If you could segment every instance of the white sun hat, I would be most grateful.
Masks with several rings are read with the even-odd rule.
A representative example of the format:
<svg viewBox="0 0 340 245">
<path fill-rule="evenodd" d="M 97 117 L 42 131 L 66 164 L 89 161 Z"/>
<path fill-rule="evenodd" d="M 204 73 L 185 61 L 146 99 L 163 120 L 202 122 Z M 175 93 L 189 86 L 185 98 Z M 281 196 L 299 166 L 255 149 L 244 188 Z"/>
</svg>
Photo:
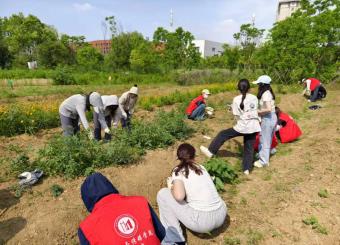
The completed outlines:
<svg viewBox="0 0 340 245">
<path fill-rule="evenodd" d="M 130 93 L 137 95 L 138 95 L 138 87 L 136 86 L 135 86 L 131 87 L 131 89 L 129 90 L 129 94 Z"/>
<path fill-rule="evenodd" d="M 258 80 L 251 82 L 254 84 L 261 84 L 259 83 L 266 84 L 270 84 L 272 80 L 268 75 L 263 75 L 261 76 L 257 79 Z"/>
<path fill-rule="evenodd" d="M 211 94 L 209 90 L 207 89 L 203 89 L 202 92 L 202 94 L 205 94 L 210 95 Z"/>
</svg>

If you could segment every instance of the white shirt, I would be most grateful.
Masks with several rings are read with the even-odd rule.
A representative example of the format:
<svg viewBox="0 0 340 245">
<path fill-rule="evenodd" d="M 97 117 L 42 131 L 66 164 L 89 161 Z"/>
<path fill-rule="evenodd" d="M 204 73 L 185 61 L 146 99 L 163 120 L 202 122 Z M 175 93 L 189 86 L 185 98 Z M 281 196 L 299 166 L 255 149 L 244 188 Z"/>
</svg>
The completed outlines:
<svg viewBox="0 0 340 245">
<path fill-rule="evenodd" d="M 260 109 L 263 109 L 264 103 L 265 102 L 269 102 L 271 107 L 271 111 L 274 112 L 275 112 L 275 100 L 274 100 L 272 95 L 270 91 L 268 89 L 267 91 L 263 93 L 261 98 L 260 101 Z"/>
<path fill-rule="evenodd" d="M 211 211 L 216 210 L 222 206 L 223 202 L 219 195 L 213 182 L 210 175 L 202 165 L 197 165 L 202 168 L 203 175 L 197 175 L 194 171 L 189 168 L 189 173 L 188 178 L 185 178 L 183 169 L 176 177 L 174 171 L 172 175 L 172 180 L 181 180 L 184 184 L 186 195 L 186 201 L 190 207 L 196 210 L 203 211 Z"/>
<path fill-rule="evenodd" d="M 240 107 L 240 106 L 242 99 L 242 95 L 237 96 L 233 99 L 232 108 L 233 115 L 236 116 L 237 122 L 237 124 L 233 127 L 237 132 L 245 134 L 250 134 L 261 131 L 260 121 L 257 110 L 258 108 L 258 101 L 257 97 L 251 94 L 247 94 L 245 98 L 243 103 L 244 107 L 243 111 Z"/>
</svg>

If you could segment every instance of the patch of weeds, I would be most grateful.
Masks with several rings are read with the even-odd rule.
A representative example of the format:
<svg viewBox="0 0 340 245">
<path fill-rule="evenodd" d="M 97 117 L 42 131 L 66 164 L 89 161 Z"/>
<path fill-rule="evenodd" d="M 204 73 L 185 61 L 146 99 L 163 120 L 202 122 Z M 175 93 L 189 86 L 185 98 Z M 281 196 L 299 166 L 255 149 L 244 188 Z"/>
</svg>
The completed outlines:
<svg viewBox="0 0 340 245">
<path fill-rule="evenodd" d="M 263 240 L 264 237 L 262 233 L 261 232 L 250 229 L 249 230 L 247 233 L 247 244 L 250 245 L 257 245 L 259 244 L 261 240 Z"/>
<path fill-rule="evenodd" d="M 14 196 L 17 198 L 23 197 L 22 196 L 23 194 L 27 192 L 28 193 L 32 193 L 32 191 L 31 187 L 27 186 L 21 186 L 18 184 L 14 184 L 16 185 L 12 185 L 9 189 L 10 191 L 14 192 Z"/>
<path fill-rule="evenodd" d="M 63 187 L 59 186 L 61 185 L 55 184 L 53 185 L 52 185 L 50 189 L 52 196 L 56 198 L 57 197 L 61 195 L 64 191 Z"/>
<path fill-rule="evenodd" d="M 271 235 L 272 235 L 273 238 L 280 237 L 283 235 L 277 231 L 274 230 Z"/>
<path fill-rule="evenodd" d="M 231 165 L 220 158 L 212 158 L 205 163 L 204 166 L 211 176 L 213 176 L 215 185 L 218 191 L 225 191 L 224 186 L 225 183 L 233 184 L 237 183 L 238 176 L 236 172 Z"/>
<path fill-rule="evenodd" d="M 262 175 L 262 180 L 266 181 L 270 181 L 272 178 L 272 171 L 270 170 L 266 170 L 264 173 L 263 177 Z"/>
<path fill-rule="evenodd" d="M 29 158 L 26 154 L 27 153 L 20 153 L 15 159 L 11 161 L 10 167 L 11 171 L 12 172 L 16 174 L 21 173 L 27 171 L 29 171 L 31 167 L 30 159 Z"/>
<path fill-rule="evenodd" d="M 236 185 L 231 185 L 227 190 L 228 195 L 229 197 L 233 197 L 237 196 L 238 192 L 237 187 Z"/>
<path fill-rule="evenodd" d="M 314 169 L 310 163 L 306 163 L 304 164 L 304 168 L 306 171 L 310 171 Z"/>
<path fill-rule="evenodd" d="M 309 205 L 311 205 L 311 207 L 318 208 L 318 207 L 322 208 L 326 208 L 326 206 L 321 203 L 317 202 L 313 202 Z"/>
<path fill-rule="evenodd" d="M 276 182 L 274 185 L 274 189 L 278 192 L 287 192 L 289 189 L 286 183 L 284 183 Z"/>
<path fill-rule="evenodd" d="M 307 218 L 302 220 L 303 223 L 312 227 L 312 229 L 317 231 L 319 233 L 326 235 L 328 234 L 328 232 L 326 228 L 319 224 L 318 220 L 315 216 L 311 216 Z"/>
<path fill-rule="evenodd" d="M 240 204 L 244 206 L 247 206 L 248 202 L 247 202 L 246 198 L 242 197 L 240 201 Z"/>
<path fill-rule="evenodd" d="M 240 239 L 236 237 L 235 238 L 231 237 L 228 237 L 224 239 L 224 245 L 240 245 L 241 243 Z"/>
<path fill-rule="evenodd" d="M 279 156 L 286 156 L 290 154 L 291 154 L 292 150 L 293 149 L 286 146 L 284 148 L 284 144 L 283 147 L 279 147 L 281 148 L 277 151 L 276 155 Z"/>
<path fill-rule="evenodd" d="M 322 198 L 328 198 L 329 196 L 329 194 L 327 190 L 325 189 L 320 189 L 318 193 L 318 196 Z"/>
</svg>

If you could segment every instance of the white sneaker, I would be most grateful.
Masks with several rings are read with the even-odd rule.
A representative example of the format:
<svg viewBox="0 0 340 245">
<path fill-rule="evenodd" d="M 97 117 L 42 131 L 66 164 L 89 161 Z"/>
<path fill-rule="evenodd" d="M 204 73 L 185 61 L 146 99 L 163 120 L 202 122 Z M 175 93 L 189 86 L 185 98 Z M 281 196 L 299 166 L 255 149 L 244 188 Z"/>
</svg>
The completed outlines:
<svg viewBox="0 0 340 245">
<path fill-rule="evenodd" d="M 245 175 L 249 175 L 249 170 L 247 170 L 245 171 L 244 172 Z"/>
<path fill-rule="evenodd" d="M 263 166 L 259 160 L 254 162 L 254 166 L 258 168 L 262 168 Z"/>
<path fill-rule="evenodd" d="M 209 150 L 208 148 L 204 146 L 200 146 L 200 149 L 201 151 L 206 157 L 211 158 L 213 155 Z"/>
</svg>

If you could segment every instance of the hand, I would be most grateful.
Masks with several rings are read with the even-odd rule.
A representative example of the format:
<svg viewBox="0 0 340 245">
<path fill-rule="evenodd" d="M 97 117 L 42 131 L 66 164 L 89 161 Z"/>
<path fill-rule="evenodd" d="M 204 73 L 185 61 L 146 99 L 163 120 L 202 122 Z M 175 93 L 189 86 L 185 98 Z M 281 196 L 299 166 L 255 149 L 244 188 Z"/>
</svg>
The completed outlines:
<svg viewBox="0 0 340 245">
<path fill-rule="evenodd" d="M 105 128 L 104 131 L 106 134 L 111 134 L 111 130 L 109 128 Z"/>
<path fill-rule="evenodd" d="M 172 183 L 172 179 L 173 178 L 169 177 L 167 179 L 167 186 L 170 190 L 171 189 L 173 185 Z"/>
<path fill-rule="evenodd" d="M 122 113 L 122 117 L 126 120 L 127 118 L 127 114 L 124 110 Z"/>
</svg>

